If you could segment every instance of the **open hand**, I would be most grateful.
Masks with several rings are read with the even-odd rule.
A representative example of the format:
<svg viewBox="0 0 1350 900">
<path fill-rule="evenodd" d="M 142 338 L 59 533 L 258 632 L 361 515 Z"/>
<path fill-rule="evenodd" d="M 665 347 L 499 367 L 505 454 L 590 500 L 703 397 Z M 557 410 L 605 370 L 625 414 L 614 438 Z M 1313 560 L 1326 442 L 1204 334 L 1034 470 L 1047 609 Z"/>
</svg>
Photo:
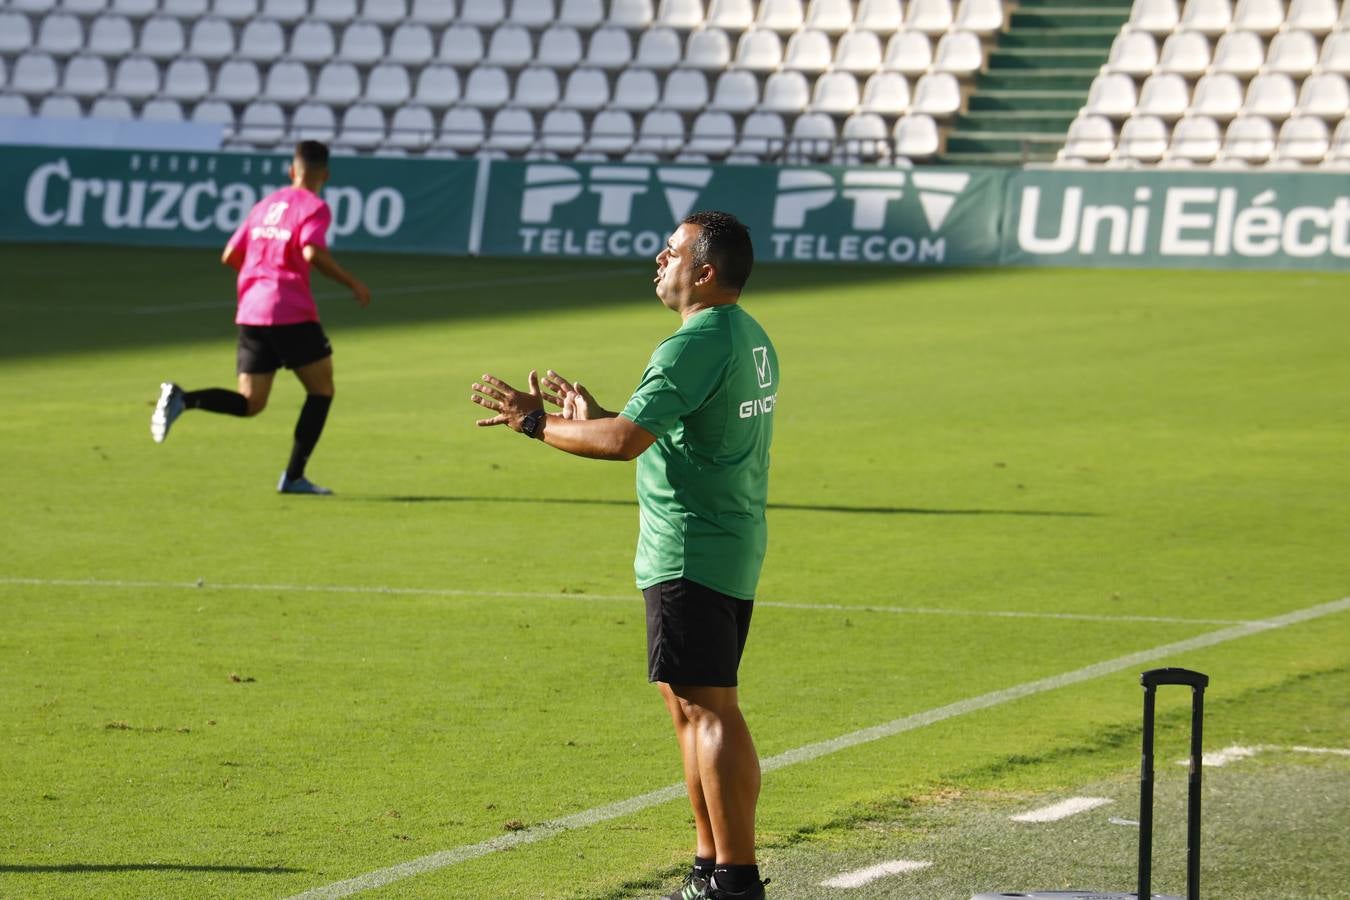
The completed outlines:
<svg viewBox="0 0 1350 900">
<path fill-rule="evenodd" d="M 563 418 L 582 420 L 607 417 L 607 412 L 595 400 L 588 390 L 579 382 L 570 382 L 551 369 L 546 374 L 544 381 L 545 391 L 542 395 L 543 399 L 561 408 Z"/>
<path fill-rule="evenodd" d="M 529 392 L 520 392 L 504 381 L 490 374 L 484 374 L 480 382 L 474 382 L 470 401 L 495 413 L 492 417 L 476 420 L 477 426 L 491 426 L 505 424 L 517 432 L 521 431 L 521 424 L 526 415 L 542 408 L 542 400 L 537 370 L 531 370 L 528 376 Z"/>
</svg>

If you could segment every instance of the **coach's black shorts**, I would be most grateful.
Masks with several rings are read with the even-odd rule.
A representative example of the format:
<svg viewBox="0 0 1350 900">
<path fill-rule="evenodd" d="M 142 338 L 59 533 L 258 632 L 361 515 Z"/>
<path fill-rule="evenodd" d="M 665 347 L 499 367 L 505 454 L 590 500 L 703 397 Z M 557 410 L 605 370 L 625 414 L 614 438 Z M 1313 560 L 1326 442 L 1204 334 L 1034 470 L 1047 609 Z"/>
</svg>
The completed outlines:
<svg viewBox="0 0 1350 900">
<path fill-rule="evenodd" d="M 237 371 L 241 374 L 261 374 L 274 372 L 282 367 L 294 369 L 319 361 L 332 355 L 331 345 L 319 322 L 305 322 L 295 324 L 270 326 L 240 325 L 237 355 Z"/>
<path fill-rule="evenodd" d="M 733 687 L 737 685 L 737 671 L 747 638 L 754 601 L 729 596 L 697 583 L 682 578 L 656 584 L 643 590 L 647 620 L 649 681 L 686 686 Z"/>
</svg>

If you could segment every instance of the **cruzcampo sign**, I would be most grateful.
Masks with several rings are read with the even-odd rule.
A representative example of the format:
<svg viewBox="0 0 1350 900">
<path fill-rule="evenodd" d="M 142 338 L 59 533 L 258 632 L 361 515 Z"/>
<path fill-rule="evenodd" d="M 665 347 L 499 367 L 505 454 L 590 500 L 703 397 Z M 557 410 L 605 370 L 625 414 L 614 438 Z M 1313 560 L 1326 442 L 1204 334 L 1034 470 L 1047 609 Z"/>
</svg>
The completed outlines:
<svg viewBox="0 0 1350 900">
<path fill-rule="evenodd" d="M 1003 210 L 1004 262 L 1022 265 L 1282 269 L 1350 269 L 1350 177 L 1328 173 L 1238 172 L 1218 170 L 1123 172 L 1071 170 L 1027 170 L 1011 175 Z"/>
<path fill-rule="evenodd" d="M 0 239 L 18 241 L 57 241 L 221 247 L 256 202 L 288 181 L 289 155 L 37 147 L 0 147 Z M 334 157 L 331 163 L 332 177 L 323 194 L 334 214 L 329 239 L 339 249 L 467 254 L 476 163 L 470 162 Z"/>
<path fill-rule="evenodd" d="M 719 209 L 733 212 L 750 226 L 758 259 L 765 261 L 866 263 L 928 266 L 996 264 L 1000 250 L 997 209 L 1002 199 L 1005 174 L 997 171 L 921 170 L 811 166 L 800 167 L 664 164 L 597 164 L 541 161 L 492 163 L 480 248 L 483 254 L 652 259 L 680 220 L 694 210 Z"/>
</svg>

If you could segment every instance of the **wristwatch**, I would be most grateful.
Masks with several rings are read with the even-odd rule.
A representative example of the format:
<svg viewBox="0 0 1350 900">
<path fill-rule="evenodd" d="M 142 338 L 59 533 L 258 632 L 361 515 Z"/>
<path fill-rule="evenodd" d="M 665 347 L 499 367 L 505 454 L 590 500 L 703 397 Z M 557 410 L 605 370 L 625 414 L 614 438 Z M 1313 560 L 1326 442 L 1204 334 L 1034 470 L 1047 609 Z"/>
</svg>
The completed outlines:
<svg viewBox="0 0 1350 900">
<path fill-rule="evenodd" d="M 522 421 L 521 433 L 530 438 L 542 438 L 542 426 L 546 416 L 546 412 L 542 409 L 537 409 L 527 414 Z"/>
</svg>

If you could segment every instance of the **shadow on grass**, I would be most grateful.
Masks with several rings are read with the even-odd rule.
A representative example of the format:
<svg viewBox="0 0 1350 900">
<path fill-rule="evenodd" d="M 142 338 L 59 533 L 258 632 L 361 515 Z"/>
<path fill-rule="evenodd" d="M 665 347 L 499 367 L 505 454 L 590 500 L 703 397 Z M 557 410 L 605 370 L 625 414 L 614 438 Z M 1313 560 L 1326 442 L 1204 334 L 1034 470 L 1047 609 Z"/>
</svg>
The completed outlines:
<svg viewBox="0 0 1350 900">
<path fill-rule="evenodd" d="M 244 874 L 293 874 L 306 872 L 308 870 L 281 866 L 247 866 L 144 863 L 112 864 L 67 863 L 65 864 L 23 865 L 0 864 L 0 873 L 87 873 L 110 872 L 172 871 L 193 872 L 214 872 Z"/>
<path fill-rule="evenodd" d="M 1099 518 L 1101 513 L 1070 511 L 991 509 L 953 509 L 825 504 L 768 503 L 768 510 L 775 510 L 853 514 L 899 515 L 1052 517 L 1081 518 Z M 608 506 L 633 508 L 637 506 L 636 500 L 588 498 L 509 497 L 495 496 L 436 495 L 391 495 L 385 496 L 350 497 L 363 502 L 415 504 L 434 503 L 505 503 Z"/>
</svg>

